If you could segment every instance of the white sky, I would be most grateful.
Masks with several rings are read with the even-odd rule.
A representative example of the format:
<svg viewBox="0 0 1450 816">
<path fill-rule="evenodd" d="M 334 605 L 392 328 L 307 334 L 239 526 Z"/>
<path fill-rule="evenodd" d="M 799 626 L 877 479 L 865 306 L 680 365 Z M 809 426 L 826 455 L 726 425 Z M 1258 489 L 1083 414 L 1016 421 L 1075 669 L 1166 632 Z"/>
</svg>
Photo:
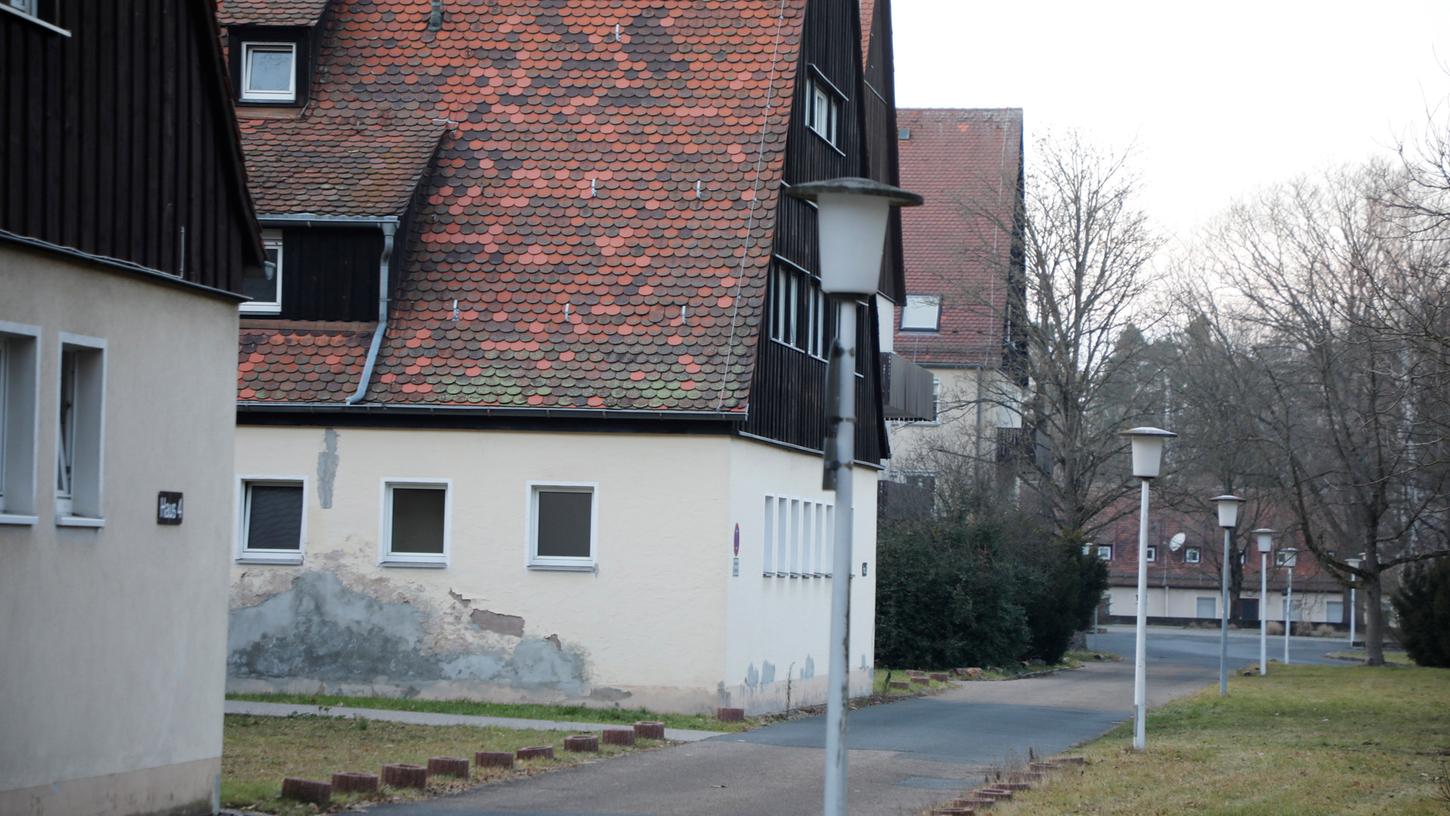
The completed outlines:
<svg viewBox="0 0 1450 816">
<path fill-rule="evenodd" d="M 1137 167 L 1144 181 L 1144 201 L 1160 231 L 1186 238 L 1203 221 L 1262 185 L 1387 150 L 1401 134 L 1415 135 L 1424 120 L 1426 107 L 1440 104 L 1450 90 L 1450 0 L 1375 0 L 1316 2 L 1305 0 L 1198 0 L 893 0 L 897 93 L 900 107 L 1023 107 L 1029 146 L 1037 134 L 1075 127 L 1096 144 L 1116 150 L 1133 144 Z"/>
</svg>

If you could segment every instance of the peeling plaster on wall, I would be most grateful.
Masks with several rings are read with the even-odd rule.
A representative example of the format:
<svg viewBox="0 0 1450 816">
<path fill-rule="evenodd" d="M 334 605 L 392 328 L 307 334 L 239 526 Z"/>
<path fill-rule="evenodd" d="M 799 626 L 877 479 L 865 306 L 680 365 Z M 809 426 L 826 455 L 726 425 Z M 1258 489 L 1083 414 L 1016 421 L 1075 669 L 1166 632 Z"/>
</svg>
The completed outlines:
<svg viewBox="0 0 1450 816">
<path fill-rule="evenodd" d="M 296 574 L 289 587 L 253 605 L 232 609 L 228 639 L 228 669 L 233 678 L 291 679 L 307 678 L 325 682 L 405 684 L 448 680 L 557 691 L 574 696 L 586 693 L 586 658 L 581 650 L 563 647 L 556 635 L 545 639 L 488 638 L 488 642 L 469 642 L 467 635 L 438 638 L 434 629 L 455 626 L 475 630 L 460 615 L 449 621 L 426 603 L 410 603 L 410 588 L 390 584 L 387 598 L 379 598 L 352 587 L 332 572 L 309 570 Z M 442 650 L 429 648 L 430 641 L 461 641 L 465 648 Z"/>
<path fill-rule="evenodd" d="M 487 610 L 480 609 L 471 611 L 469 618 L 474 625 L 485 631 L 523 638 L 525 621 L 522 617 L 497 613 Z"/>
<path fill-rule="evenodd" d="M 334 428 L 326 428 L 323 434 L 324 449 L 317 454 L 317 486 L 319 502 L 322 509 L 331 509 L 333 504 L 333 488 L 339 463 L 338 448 L 338 434 Z"/>
</svg>

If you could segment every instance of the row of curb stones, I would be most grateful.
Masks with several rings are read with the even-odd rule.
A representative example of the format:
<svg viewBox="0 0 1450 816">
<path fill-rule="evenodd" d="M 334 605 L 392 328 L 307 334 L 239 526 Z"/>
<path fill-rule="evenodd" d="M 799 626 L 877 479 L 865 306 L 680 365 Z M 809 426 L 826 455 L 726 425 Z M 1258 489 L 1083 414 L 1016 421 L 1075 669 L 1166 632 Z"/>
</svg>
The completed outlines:
<svg viewBox="0 0 1450 816">
<path fill-rule="evenodd" d="M 1028 770 L 1007 774 L 1007 781 L 993 782 L 974 789 L 944 805 L 933 808 L 930 812 L 931 816 L 969 816 L 989 809 L 1000 801 L 1011 800 L 1017 792 L 1028 790 L 1046 779 L 1049 773 L 1071 767 L 1086 765 L 1086 759 L 1078 755 L 1031 762 Z"/>
<path fill-rule="evenodd" d="M 324 806 L 330 805 L 332 793 L 378 793 L 380 784 L 395 788 L 424 789 L 430 776 L 438 776 L 465 779 L 470 778 L 470 763 L 467 758 L 449 757 L 429 758 L 426 766 L 407 764 L 390 764 L 382 766 L 380 775 L 352 772 L 334 773 L 328 782 L 289 777 L 283 779 L 281 797 L 285 799 Z M 479 768 L 512 769 L 517 762 L 539 759 L 555 759 L 553 746 L 528 746 L 513 752 L 475 752 L 472 766 Z M 664 740 L 664 726 L 662 722 L 640 721 L 631 728 L 605 728 L 602 737 L 605 745 L 634 746 L 636 738 Z M 595 733 L 566 736 L 563 750 L 578 753 L 598 753 L 601 737 Z"/>
</svg>

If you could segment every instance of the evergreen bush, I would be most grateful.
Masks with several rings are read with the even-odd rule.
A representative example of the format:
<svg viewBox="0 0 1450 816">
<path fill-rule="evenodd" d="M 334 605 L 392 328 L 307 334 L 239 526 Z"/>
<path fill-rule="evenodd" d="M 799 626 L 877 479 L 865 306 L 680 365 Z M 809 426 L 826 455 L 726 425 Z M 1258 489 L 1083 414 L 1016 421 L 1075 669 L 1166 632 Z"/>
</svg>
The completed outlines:
<svg viewBox="0 0 1450 816">
<path fill-rule="evenodd" d="M 1391 600 L 1399 620 L 1399 636 L 1409 656 L 1419 665 L 1433 667 L 1450 667 L 1450 558 L 1441 558 L 1427 565 L 1413 565 L 1407 568 L 1399 588 L 1392 596 Z"/>
</svg>

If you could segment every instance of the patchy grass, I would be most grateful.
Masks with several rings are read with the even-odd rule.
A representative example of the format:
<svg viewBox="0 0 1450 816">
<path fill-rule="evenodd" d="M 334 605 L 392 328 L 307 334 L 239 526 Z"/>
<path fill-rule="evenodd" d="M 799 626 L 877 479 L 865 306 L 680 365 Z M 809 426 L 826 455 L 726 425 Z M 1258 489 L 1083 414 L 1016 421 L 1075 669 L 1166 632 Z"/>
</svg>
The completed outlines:
<svg viewBox="0 0 1450 816">
<path fill-rule="evenodd" d="M 1366 650 L 1362 648 L 1356 648 L 1329 652 L 1326 656 L 1335 659 L 1355 661 L 1362 663 L 1366 660 Z M 1387 665 L 1406 666 L 1411 666 L 1415 665 L 1406 652 L 1386 649 L 1383 653 Z"/>
<path fill-rule="evenodd" d="M 1021 794 L 1013 803 L 993 810 L 999 816 L 1034 814 L 1234 814 L 1238 816 L 1281 816 L 1285 814 L 1446 814 L 1450 809 L 1450 789 L 1443 782 L 1450 768 L 1450 671 L 1414 668 L 1298 666 L 1275 666 L 1267 677 L 1232 677 L 1229 698 L 1221 701 L 1215 688 L 1149 712 L 1146 753 L 1130 751 L 1131 723 L 1124 724 L 1081 750 L 1091 763 L 1079 775 L 1068 771 L 1041 789 Z"/>
<path fill-rule="evenodd" d="M 731 732 L 747 730 L 760 724 L 758 720 L 749 718 L 744 722 L 723 722 L 710 715 L 665 714 L 638 708 L 599 708 L 576 705 L 554 705 L 404 698 L 272 693 L 255 694 L 227 694 L 228 699 L 287 704 L 391 710 L 564 721 L 608 725 L 631 725 L 638 721 L 661 721 L 669 728 Z"/>
<path fill-rule="evenodd" d="M 222 763 L 222 806 L 284 814 L 312 813 L 312 807 L 279 800 L 282 777 L 291 776 L 327 781 L 334 772 L 352 771 L 379 774 L 382 764 L 407 763 L 425 765 L 430 757 L 449 756 L 472 758 L 475 751 L 514 751 L 524 746 L 553 745 L 557 759 L 520 762 L 513 771 L 474 768 L 471 780 L 431 779 L 427 792 L 384 790 L 381 798 L 388 800 L 433 796 L 489 782 L 607 758 L 663 743 L 640 739 L 634 748 L 600 744 L 599 754 L 564 753 L 562 747 L 567 732 L 457 726 L 425 726 L 369 720 L 310 716 L 262 717 L 229 714 L 224 721 L 224 743 Z M 335 810 L 363 801 L 367 798 L 333 796 Z"/>
</svg>

